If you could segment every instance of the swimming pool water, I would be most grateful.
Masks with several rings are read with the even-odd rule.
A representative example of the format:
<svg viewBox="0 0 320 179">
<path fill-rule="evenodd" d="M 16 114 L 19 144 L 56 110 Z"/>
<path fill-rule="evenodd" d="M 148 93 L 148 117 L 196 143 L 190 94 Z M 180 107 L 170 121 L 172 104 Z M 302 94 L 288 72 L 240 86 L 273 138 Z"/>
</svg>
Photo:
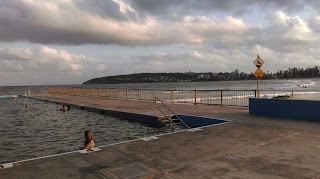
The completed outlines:
<svg viewBox="0 0 320 179">
<path fill-rule="evenodd" d="M 99 114 L 77 109 L 72 109 L 65 112 L 60 111 L 61 105 L 45 102 L 38 100 L 20 97 L 18 98 L 0 98 L 0 131 L 1 135 L 0 146 L 0 163 L 10 162 L 61 153 L 77 150 L 83 146 L 84 139 L 83 134 L 85 130 L 89 129 L 93 131 L 96 146 L 105 145 L 134 139 L 166 133 L 167 128 L 154 128 L 135 123 L 109 116 Z M 22 103 L 28 104 L 29 111 L 26 111 Z"/>
</svg>

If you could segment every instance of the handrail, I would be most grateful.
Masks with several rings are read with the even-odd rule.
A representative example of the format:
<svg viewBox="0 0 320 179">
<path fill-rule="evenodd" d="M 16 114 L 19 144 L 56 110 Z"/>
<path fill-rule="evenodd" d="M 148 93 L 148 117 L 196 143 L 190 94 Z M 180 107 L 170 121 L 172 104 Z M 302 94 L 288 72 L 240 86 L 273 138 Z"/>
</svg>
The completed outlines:
<svg viewBox="0 0 320 179">
<path fill-rule="evenodd" d="M 162 100 L 157 97 L 155 97 L 155 103 L 157 100 L 161 102 L 160 103 L 170 111 L 177 119 L 183 123 L 186 127 L 190 129 L 192 127 L 190 127 L 177 115 L 165 104 Z M 168 118 L 171 123 L 175 125 L 171 119 L 171 118 Z M 161 111 L 157 108 L 162 114 L 163 114 L 162 111 Z M 166 116 L 165 113 L 164 115 Z M 170 117 L 170 113 L 169 116 Z"/>
<path fill-rule="evenodd" d="M 171 119 L 170 114 L 167 115 L 162 112 L 159 108 L 155 107 L 157 109 L 159 109 L 157 110 L 161 112 L 161 115 L 162 113 L 165 117 L 166 118 L 170 121 L 169 126 L 170 132 L 171 130 L 171 124 L 173 124 L 176 128 L 176 124 L 174 124 L 174 123 Z"/>
</svg>

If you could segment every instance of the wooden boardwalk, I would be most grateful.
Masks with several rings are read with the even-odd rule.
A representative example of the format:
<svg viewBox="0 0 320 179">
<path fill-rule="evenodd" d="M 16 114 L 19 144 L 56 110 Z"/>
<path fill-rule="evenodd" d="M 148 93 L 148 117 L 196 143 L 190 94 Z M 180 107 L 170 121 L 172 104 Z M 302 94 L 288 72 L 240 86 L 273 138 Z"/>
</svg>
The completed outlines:
<svg viewBox="0 0 320 179">
<path fill-rule="evenodd" d="M 202 128 L 202 130 L 193 132 L 186 131 L 159 136 L 153 141 L 138 140 L 102 147 L 100 151 L 82 154 L 77 151 L 69 154 L 17 163 L 13 163 L 13 167 L 0 170 L 0 178 L 191 178 L 289 178 L 320 178 L 320 123 L 316 122 L 256 116 L 248 115 L 248 108 L 241 108 L 201 105 L 180 104 L 168 105 L 175 113 L 225 119 L 234 121 L 230 123 Z M 150 115 L 154 115 L 153 103 L 149 102 L 117 100 L 103 98 L 59 95 L 39 95 L 38 97 L 74 104 L 82 104 L 86 106 L 92 106 L 103 109 L 136 113 Z"/>
</svg>

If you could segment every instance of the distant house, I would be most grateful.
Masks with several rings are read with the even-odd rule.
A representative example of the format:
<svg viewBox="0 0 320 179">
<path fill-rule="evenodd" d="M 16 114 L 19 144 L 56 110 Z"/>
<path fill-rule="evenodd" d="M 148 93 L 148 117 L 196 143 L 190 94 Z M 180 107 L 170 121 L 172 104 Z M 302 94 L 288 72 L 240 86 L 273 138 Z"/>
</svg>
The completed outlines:
<svg viewBox="0 0 320 179">
<path fill-rule="evenodd" d="M 204 78 L 205 77 L 204 74 L 199 74 L 198 77 L 200 79 Z"/>
<path fill-rule="evenodd" d="M 212 77 L 212 73 L 205 73 L 204 76 L 205 79 L 211 79 Z"/>
</svg>

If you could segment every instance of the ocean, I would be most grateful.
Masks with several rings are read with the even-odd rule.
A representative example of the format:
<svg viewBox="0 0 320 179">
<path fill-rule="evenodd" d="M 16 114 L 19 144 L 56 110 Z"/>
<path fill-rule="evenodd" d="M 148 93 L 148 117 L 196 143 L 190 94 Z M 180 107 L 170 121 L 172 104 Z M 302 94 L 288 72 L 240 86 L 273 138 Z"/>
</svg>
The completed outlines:
<svg viewBox="0 0 320 179">
<path fill-rule="evenodd" d="M 139 83 L 117 84 L 106 84 L 66 85 L 35 86 L 12 86 L 14 87 L 6 86 L 0 87 L 0 95 L 15 95 L 24 94 L 29 91 L 32 93 L 42 92 L 46 92 L 49 87 L 63 87 L 92 88 L 125 89 L 144 89 L 167 90 L 257 90 L 257 80 L 247 80 L 245 81 L 222 81 L 200 82 L 179 82 L 157 83 Z M 264 96 L 266 97 L 285 94 L 291 91 L 294 91 L 294 98 L 299 99 L 315 99 L 320 100 L 320 78 L 314 78 L 312 79 L 292 79 L 270 80 L 260 80 L 259 84 L 262 98 Z"/>
</svg>

